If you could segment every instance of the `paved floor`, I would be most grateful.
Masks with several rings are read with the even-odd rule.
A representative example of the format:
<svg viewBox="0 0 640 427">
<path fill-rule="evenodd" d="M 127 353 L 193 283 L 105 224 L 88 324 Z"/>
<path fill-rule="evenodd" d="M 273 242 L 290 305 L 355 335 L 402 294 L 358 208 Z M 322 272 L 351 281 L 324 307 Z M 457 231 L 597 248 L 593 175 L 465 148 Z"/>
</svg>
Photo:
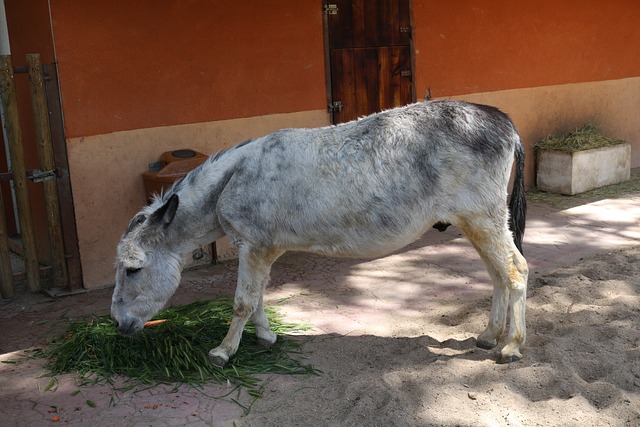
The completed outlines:
<svg viewBox="0 0 640 427">
<path fill-rule="evenodd" d="M 307 254 L 286 254 L 274 266 L 271 286 L 267 298 L 268 303 L 281 302 L 287 319 L 311 323 L 316 334 L 370 334 L 384 336 L 416 336 L 426 332 L 416 329 L 414 318 L 444 295 L 462 297 L 468 292 L 490 289 L 488 276 L 476 253 L 457 228 L 449 228 L 444 234 L 433 231 L 400 252 L 381 259 L 360 261 L 329 259 Z M 7 426 L 74 425 L 110 426 L 175 425 L 203 426 L 232 424 L 232 419 L 242 415 L 242 408 L 227 399 L 214 399 L 228 390 L 223 386 L 215 385 L 199 390 L 185 388 L 175 391 L 171 385 L 136 393 L 114 393 L 109 386 L 79 387 L 73 376 L 59 376 L 52 385 L 49 378 L 42 378 L 42 361 L 28 359 L 18 364 L 9 363 L 27 349 L 41 346 L 64 330 L 68 319 L 90 314 L 107 314 L 110 301 L 110 289 L 75 296 L 55 299 L 23 294 L 10 301 L 0 301 L 0 376 L 0 423 Z M 530 203 L 524 249 L 532 273 L 566 265 L 622 247 L 640 244 L 640 194 L 620 199 L 608 199 L 562 211 L 540 204 Z M 234 292 L 235 261 L 185 273 L 183 284 L 174 298 L 173 304 Z"/>
</svg>

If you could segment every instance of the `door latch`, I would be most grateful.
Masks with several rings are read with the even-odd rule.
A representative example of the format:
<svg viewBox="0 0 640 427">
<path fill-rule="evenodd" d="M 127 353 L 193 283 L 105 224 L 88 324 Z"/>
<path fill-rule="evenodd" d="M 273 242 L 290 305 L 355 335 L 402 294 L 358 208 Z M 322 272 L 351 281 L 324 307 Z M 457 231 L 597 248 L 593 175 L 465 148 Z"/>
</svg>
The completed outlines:
<svg viewBox="0 0 640 427">
<path fill-rule="evenodd" d="M 52 180 L 56 178 L 56 171 L 54 170 L 47 171 L 43 171 L 39 169 L 33 169 L 27 177 L 27 179 L 33 182 L 41 182 L 48 181 Z"/>
<path fill-rule="evenodd" d="M 341 112 L 343 109 L 343 105 L 342 101 L 333 101 L 328 107 L 329 112 L 335 113 L 336 112 Z"/>
</svg>

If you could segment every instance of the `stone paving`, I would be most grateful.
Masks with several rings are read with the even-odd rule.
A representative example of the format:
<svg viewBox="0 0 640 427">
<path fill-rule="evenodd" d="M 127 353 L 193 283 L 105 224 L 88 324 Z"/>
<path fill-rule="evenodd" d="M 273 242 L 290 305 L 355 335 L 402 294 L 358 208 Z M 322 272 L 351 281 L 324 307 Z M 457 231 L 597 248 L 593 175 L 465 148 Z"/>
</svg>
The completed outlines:
<svg viewBox="0 0 640 427">
<path fill-rule="evenodd" d="M 434 230 L 403 250 L 384 258 L 373 260 L 337 260 L 299 253 L 286 254 L 274 266 L 266 303 L 280 305 L 287 320 L 308 322 L 313 328 L 308 334 L 331 335 L 421 336 L 430 332 L 418 329 L 418 317 L 443 296 L 461 298 L 467 293 L 488 292 L 490 285 L 487 273 L 477 255 L 458 229 L 451 227 L 442 234 Z M 58 376 L 53 384 L 43 374 L 42 360 L 20 358 L 27 350 L 40 347 L 64 331 L 68 320 L 91 314 L 108 314 L 111 289 L 105 289 L 69 297 L 53 299 L 40 295 L 30 295 L 21 289 L 14 300 L 0 302 L 0 424 L 7 426 L 84 425 L 101 426 L 227 426 L 243 415 L 243 408 L 230 399 L 235 398 L 246 405 L 252 402 L 246 395 L 221 397 L 233 390 L 225 385 L 213 385 L 198 389 L 186 387 L 162 386 L 143 391 L 114 392 L 108 385 L 79 386 L 77 379 L 70 375 Z M 603 200 L 562 211 L 537 203 L 530 203 L 524 249 L 532 272 L 563 266 L 615 249 L 640 244 L 640 194 L 624 198 Z M 185 273 L 183 283 L 171 302 L 177 304 L 233 293 L 237 262 L 229 262 Z"/>
</svg>

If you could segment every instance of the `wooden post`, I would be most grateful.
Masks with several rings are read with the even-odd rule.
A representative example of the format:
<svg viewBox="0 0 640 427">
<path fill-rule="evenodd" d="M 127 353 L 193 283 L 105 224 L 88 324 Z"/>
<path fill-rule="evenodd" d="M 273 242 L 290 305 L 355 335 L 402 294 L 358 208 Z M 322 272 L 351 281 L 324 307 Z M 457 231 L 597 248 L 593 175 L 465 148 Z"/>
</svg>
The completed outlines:
<svg viewBox="0 0 640 427">
<path fill-rule="evenodd" d="M 69 279 L 69 290 L 82 290 L 82 275 L 75 218 L 75 214 L 71 192 L 71 187 L 62 115 L 56 63 L 42 64 L 47 103 L 49 110 L 49 117 L 53 149 L 56 167 L 58 192 L 67 270 Z"/>
<path fill-rule="evenodd" d="M 55 171 L 55 165 L 53 151 L 48 109 L 47 105 L 41 64 L 39 54 L 27 54 L 26 59 L 29 76 L 32 105 L 34 117 L 37 148 L 40 166 L 44 172 Z M 46 214 L 54 277 L 54 284 L 62 288 L 68 288 L 69 284 L 62 233 L 57 181 L 56 176 L 54 175 L 49 179 L 42 181 L 44 193 Z"/>
<path fill-rule="evenodd" d="M 24 161 L 24 153 L 21 136 L 21 130 L 19 121 L 16 89 L 13 74 L 13 67 L 10 55 L 1 55 L 0 60 L 0 86 L 2 102 L 6 120 L 5 125 L 11 160 L 14 186 L 16 194 L 22 241 L 24 252 L 25 266 L 29 291 L 36 292 L 40 291 L 39 265 L 37 257 L 37 249 L 31 214 L 31 210 L 27 184 L 26 169 Z"/>
<path fill-rule="evenodd" d="M 4 213 L 4 205 L 1 192 L 0 193 L 0 296 L 3 298 L 11 298 L 15 297 L 15 291 L 11 266 L 11 262 L 8 237 L 7 231 L 6 220 Z"/>
</svg>

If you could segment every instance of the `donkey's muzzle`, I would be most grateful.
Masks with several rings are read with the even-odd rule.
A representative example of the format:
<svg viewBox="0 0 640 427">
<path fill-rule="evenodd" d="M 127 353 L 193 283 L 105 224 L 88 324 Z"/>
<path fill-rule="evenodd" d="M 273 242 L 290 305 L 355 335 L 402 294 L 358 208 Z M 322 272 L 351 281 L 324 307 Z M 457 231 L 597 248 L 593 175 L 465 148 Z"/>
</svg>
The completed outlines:
<svg viewBox="0 0 640 427">
<path fill-rule="evenodd" d="M 144 324 L 137 316 L 132 315 L 124 303 L 121 297 L 119 300 L 113 302 L 111 308 L 111 317 L 118 331 L 124 335 L 131 335 L 141 330 Z"/>
<path fill-rule="evenodd" d="M 121 334 L 126 335 L 130 335 L 135 333 L 142 329 L 139 325 L 139 322 L 135 319 L 128 318 L 122 321 L 118 321 L 114 320 L 117 329 Z"/>
</svg>

